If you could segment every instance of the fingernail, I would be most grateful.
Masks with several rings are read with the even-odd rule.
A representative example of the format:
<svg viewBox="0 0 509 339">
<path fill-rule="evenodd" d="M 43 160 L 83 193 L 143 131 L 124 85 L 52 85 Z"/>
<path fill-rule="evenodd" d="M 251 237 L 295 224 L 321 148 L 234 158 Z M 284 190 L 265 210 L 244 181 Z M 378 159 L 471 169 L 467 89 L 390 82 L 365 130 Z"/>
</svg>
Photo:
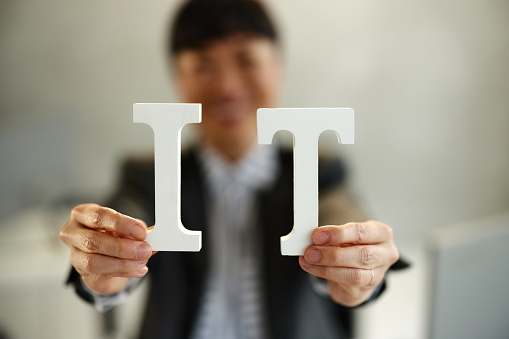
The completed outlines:
<svg viewBox="0 0 509 339">
<path fill-rule="evenodd" d="M 146 238 L 147 231 L 146 231 L 145 227 L 142 226 L 138 224 L 134 224 L 132 229 L 131 232 L 131 236 L 137 239 L 141 239 L 142 240 Z"/>
<path fill-rule="evenodd" d="M 328 243 L 329 241 L 329 233 L 326 231 L 317 231 L 319 232 L 315 233 L 314 238 L 313 240 L 316 245 L 323 245 Z"/>
<path fill-rule="evenodd" d="M 320 259 L 321 255 L 319 251 L 315 249 L 310 249 L 312 250 L 308 250 L 305 254 L 305 260 L 311 263 L 316 263 L 320 261 Z"/>
<path fill-rule="evenodd" d="M 145 266 L 139 270 L 138 271 L 138 272 L 140 275 L 144 275 L 148 272 L 148 268 L 149 267 Z"/>
<path fill-rule="evenodd" d="M 308 263 L 304 257 L 301 258 L 301 263 L 304 268 L 308 269 L 310 268 L 310 264 Z"/>
<path fill-rule="evenodd" d="M 152 250 L 151 249 L 148 245 L 142 244 L 143 245 L 139 245 L 136 250 L 136 258 L 139 259 L 145 259 L 149 258 L 152 254 Z"/>
</svg>

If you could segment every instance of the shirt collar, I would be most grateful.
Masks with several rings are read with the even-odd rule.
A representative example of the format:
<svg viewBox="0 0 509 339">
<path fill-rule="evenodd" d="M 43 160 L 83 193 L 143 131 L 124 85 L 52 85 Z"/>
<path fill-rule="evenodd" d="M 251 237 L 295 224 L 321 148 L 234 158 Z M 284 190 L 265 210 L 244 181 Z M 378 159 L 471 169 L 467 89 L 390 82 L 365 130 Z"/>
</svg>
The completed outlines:
<svg viewBox="0 0 509 339">
<path fill-rule="evenodd" d="M 229 162 L 220 154 L 210 146 L 204 146 L 200 148 L 199 157 L 203 165 L 205 171 L 206 181 L 213 187 L 222 187 L 231 184 L 248 188 L 254 190 L 262 190 L 270 186 L 275 181 L 278 171 L 277 153 L 274 146 L 261 145 L 255 144 L 242 159 L 235 163 Z"/>
</svg>

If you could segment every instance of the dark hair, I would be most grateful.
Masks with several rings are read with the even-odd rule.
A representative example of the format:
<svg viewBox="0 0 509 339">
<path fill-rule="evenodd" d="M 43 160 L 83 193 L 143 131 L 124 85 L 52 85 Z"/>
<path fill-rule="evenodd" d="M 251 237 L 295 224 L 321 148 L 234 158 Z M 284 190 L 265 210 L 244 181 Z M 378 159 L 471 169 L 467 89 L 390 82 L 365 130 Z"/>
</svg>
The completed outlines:
<svg viewBox="0 0 509 339">
<path fill-rule="evenodd" d="M 274 42 L 277 42 L 278 38 L 276 30 L 265 9 L 257 0 L 187 0 L 179 9 L 173 22 L 169 36 L 168 47 L 168 55 L 174 55 L 185 49 L 194 48 L 199 48 L 209 41 L 226 37 L 238 33 L 243 33 L 256 35 L 268 38 Z"/>
</svg>

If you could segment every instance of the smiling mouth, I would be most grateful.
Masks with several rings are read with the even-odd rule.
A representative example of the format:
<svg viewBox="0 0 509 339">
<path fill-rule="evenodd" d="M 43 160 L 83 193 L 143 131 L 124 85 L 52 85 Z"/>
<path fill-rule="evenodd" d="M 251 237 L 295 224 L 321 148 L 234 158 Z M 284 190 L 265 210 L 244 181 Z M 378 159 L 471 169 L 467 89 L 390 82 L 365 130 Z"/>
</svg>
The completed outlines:
<svg viewBox="0 0 509 339">
<path fill-rule="evenodd" d="M 244 120 L 248 116 L 252 113 L 253 108 L 244 100 L 229 100 L 225 101 L 211 104 L 204 108 L 204 118 L 207 119 L 208 118 L 215 121 L 220 124 L 228 126 L 237 124 Z"/>
</svg>

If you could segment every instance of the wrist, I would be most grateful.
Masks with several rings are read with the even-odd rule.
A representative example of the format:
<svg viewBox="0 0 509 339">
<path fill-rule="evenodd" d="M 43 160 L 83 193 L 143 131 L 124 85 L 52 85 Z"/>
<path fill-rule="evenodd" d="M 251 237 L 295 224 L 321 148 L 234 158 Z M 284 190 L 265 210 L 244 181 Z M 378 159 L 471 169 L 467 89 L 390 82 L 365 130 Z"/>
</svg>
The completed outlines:
<svg viewBox="0 0 509 339">
<path fill-rule="evenodd" d="M 124 290 L 129 282 L 129 278 L 117 277 L 110 278 L 106 279 L 97 278 L 90 276 L 81 276 L 81 280 L 83 285 L 88 289 L 94 293 L 105 296 L 114 295 Z"/>
</svg>

